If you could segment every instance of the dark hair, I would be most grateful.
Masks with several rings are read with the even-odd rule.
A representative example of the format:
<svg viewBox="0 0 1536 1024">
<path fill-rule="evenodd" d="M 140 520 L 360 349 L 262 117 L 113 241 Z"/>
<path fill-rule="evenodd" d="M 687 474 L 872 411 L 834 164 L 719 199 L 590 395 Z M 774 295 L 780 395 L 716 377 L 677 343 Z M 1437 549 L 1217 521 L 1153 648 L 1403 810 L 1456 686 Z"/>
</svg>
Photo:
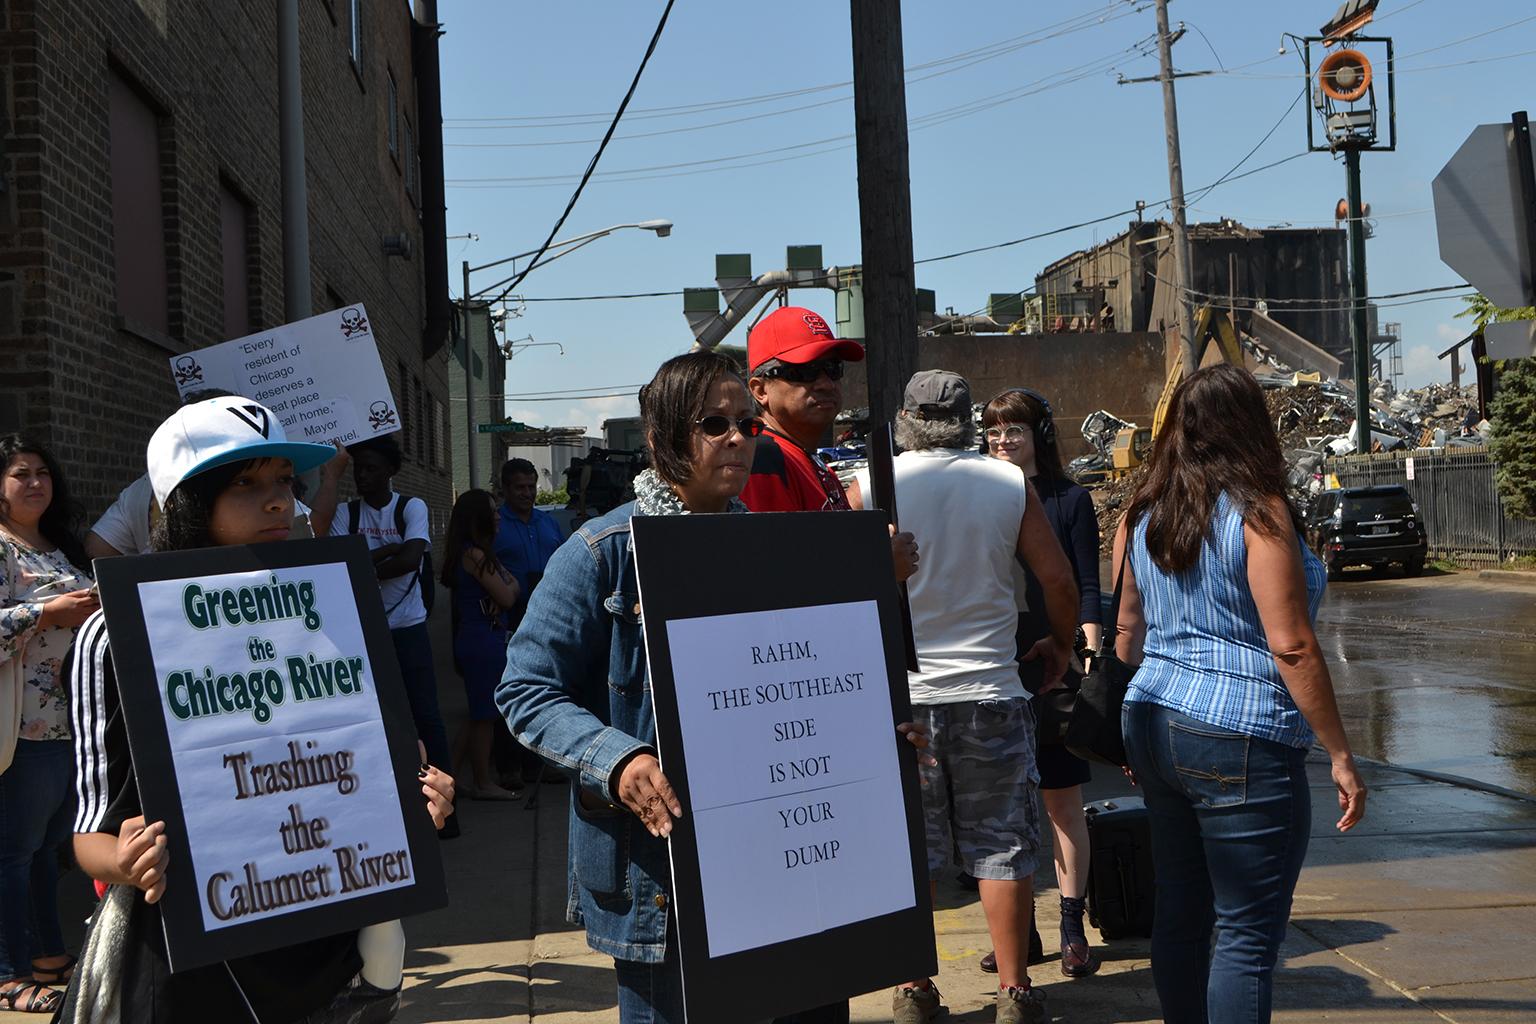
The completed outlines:
<svg viewBox="0 0 1536 1024">
<path fill-rule="evenodd" d="M 674 357 L 661 364 L 651 382 L 640 389 L 639 398 L 643 429 L 653 468 L 665 482 L 675 485 L 686 484 L 690 477 L 695 422 L 702 417 L 710 388 L 717 381 L 727 377 L 741 381 L 739 368 L 733 359 L 719 352 L 699 351 Z"/>
<path fill-rule="evenodd" d="M 1037 397 L 1021 389 L 1011 388 L 996 395 L 985 406 L 982 416 L 983 429 L 1006 423 L 1020 423 L 1029 426 L 1032 432 L 1036 466 L 1042 476 L 1054 480 L 1070 479 L 1062 465 L 1060 452 L 1054 435 L 1048 442 L 1044 439 L 1043 426 L 1049 417 L 1046 407 Z M 983 452 L 987 454 L 986 441 L 982 438 Z"/>
<path fill-rule="evenodd" d="M 1164 424 L 1147 464 L 1147 476 L 1135 493 L 1125 516 L 1128 534 L 1145 514 L 1148 518 L 1147 547 L 1154 562 L 1166 572 L 1180 572 L 1196 563 L 1218 499 L 1223 492 L 1237 505 L 1247 525 L 1278 538 L 1301 529 L 1301 520 L 1288 497 L 1286 463 L 1260 387 L 1251 372 L 1225 363 L 1201 369 L 1181 383 L 1173 394 Z"/>
<path fill-rule="evenodd" d="M 221 465 L 187 478 L 175 487 L 167 497 L 150 538 L 151 550 L 157 552 L 186 550 L 215 546 L 209 532 L 214 504 L 218 497 L 240 473 L 246 471 L 262 460 L 255 459 Z"/>
<path fill-rule="evenodd" d="M 497 515 L 495 511 L 493 494 L 483 489 L 470 489 L 460 494 L 453 506 L 445 536 L 445 553 L 439 578 L 443 585 L 451 589 L 456 589 L 458 569 L 466 552 L 471 549 L 479 550 L 488 558 L 495 558 L 492 548 L 497 526 Z"/>
<path fill-rule="evenodd" d="M 384 457 L 391 467 L 392 474 L 400 471 L 403 459 L 401 448 L 394 434 L 385 434 L 348 445 L 346 450 L 353 456 L 360 452 L 374 452 Z"/>
<path fill-rule="evenodd" d="M 501 467 L 499 477 L 502 487 L 506 488 L 511 477 L 515 475 L 528 475 L 533 476 L 537 479 L 538 473 L 531 461 L 520 457 L 507 460 Z"/>
<path fill-rule="evenodd" d="M 41 459 L 51 478 L 52 496 L 38 523 L 38 531 L 62 553 L 73 566 L 88 570 L 91 563 L 86 554 L 80 532 L 83 524 L 83 510 L 73 498 L 59 463 L 43 445 L 17 434 L 0 435 L 0 472 L 8 471 L 13 460 L 20 454 L 34 455 Z M 0 497 L 0 518 L 9 519 L 10 509 L 4 499 Z"/>
</svg>

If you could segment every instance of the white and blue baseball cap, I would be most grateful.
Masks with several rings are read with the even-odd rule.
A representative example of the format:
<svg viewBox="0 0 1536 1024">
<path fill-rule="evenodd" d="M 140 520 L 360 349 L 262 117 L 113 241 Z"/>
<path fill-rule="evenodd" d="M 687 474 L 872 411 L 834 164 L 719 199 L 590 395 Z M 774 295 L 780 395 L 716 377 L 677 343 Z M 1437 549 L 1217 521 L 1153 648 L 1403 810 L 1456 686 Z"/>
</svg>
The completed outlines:
<svg viewBox="0 0 1536 1024">
<path fill-rule="evenodd" d="M 156 500 L 163 507 L 171 491 L 184 480 L 213 468 L 230 463 L 263 458 L 286 458 L 293 463 L 295 473 L 303 473 L 324 463 L 336 455 L 334 446 L 288 440 L 280 420 L 270 409 L 250 399 L 233 395 L 213 398 L 183 406 L 159 426 L 151 437 L 147 451 L 148 473 Z"/>
</svg>

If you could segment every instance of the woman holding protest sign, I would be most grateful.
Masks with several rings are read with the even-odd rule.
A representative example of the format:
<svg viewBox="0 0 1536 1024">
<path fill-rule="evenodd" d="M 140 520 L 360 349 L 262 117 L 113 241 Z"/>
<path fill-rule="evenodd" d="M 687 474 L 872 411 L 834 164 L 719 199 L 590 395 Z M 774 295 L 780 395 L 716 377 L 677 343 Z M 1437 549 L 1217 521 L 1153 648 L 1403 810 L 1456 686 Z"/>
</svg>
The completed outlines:
<svg viewBox="0 0 1536 1024">
<path fill-rule="evenodd" d="M 109 938 L 92 935 L 63 1007 L 64 1021 L 92 1021 L 100 1006 L 116 1000 L 119 1020 L 176 1024 L 205 1020 L 271 1022 L 389 1020 L 398 1002 L 404 938 L 398 921 L 375 925 L 209 966 L 170 974 L 157 903 L 165 891 L 167 872 L 192 870 L 190 865 L 171 866 L 165 821 L 147 821 L 142 811 L 105 618 L 96 613 L 82 627 L 71 665 L 77 798 L 74 850 L 81 867 L 98 881 L 143 892 L 105 926 L 103 912 L 123 907 L 120 891 L 108 894 L 91 928 L 112 930 Z M 286 540 L 292 519 L 294 476 L 335 456 L 330 446 L 288 442 L 276 415 L 246 399 L 229 397 L 185 405 L 157 429 L 148 446 L 148 473 L 163 513 L 152 540 L 157 552 Z M 451 808 L 453 786 L 451 777 L 423 763 L 420 776 L 430 815 L 439 828 Z M 99 938 L 112 954 L 93 959 Z"/>
<path fill-rule="evenodd" d="M 490 761 L 498 717 L 493 694 L 505 668 L 507 637 L 505 612 L 516 605 L 520 592 L 516 581 L 497 560 L 493 551 L 499 517 L 494 497 L 483 489 L 471 489 L 460 495 L 453 507 L 445 540 L 446 553 L 440 581 L 453 592 L 454 660 L 466 687 L 469 718 L 453 745 L 455 772 L 463 759 L 469 763 L 473 786 L 458 787 L 473 800 L 513 800 L 517 794 L 499 785 Z"/>
<path fill-rule="evenodd" d="M 585 926 L 590 947 L 615 958 L 620 1024 L 682 1024 L 682 991 L 666 838 L 684 810 L 659 765 L 630 529 L 630 517 L 748 512 L 738 497 L 748 479 L 757 437 L 765 429 L 733 361 L 719 353 L 697 352 L 668 359 L 639 394 L 642 420 L 652 465 L 635 480 L 636 500 L 586 524 L 552 557 L 520 627 L 508 645 L 506 671 L 496 693 L 497 705 L 519 742 L 569 771 L 574 782 L 569 854 L 574 888 L 567 916 Z M 915 745 L 926 745 L 923 734 L 901 727 Z M 721 551 L 722 564 L 736 553 Z"/>
<path fill-rule="evenodd" d="M 76 531 L 79 516 L 57 462 L 45 448 L 15 435 L 0 437 L 0 646 L 0 1008 L 52 1014 L 61 994 L 50 986 L 66 983 L 75 961 L 66 955 L 56 902 L 58 848 L 68 836 L 72 808 L 69 706 L 60 666 L 77 629 L 98 606 L 83 545 Z"/>
</svg>

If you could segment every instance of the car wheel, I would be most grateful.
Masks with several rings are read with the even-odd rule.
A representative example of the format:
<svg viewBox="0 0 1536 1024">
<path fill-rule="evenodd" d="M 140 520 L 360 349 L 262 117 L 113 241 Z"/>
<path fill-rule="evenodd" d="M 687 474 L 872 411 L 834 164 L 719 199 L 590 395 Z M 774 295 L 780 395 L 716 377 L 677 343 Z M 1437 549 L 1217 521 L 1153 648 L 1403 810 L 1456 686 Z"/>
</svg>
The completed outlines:
<svg viewBox="0 0 1536 1024">
<path fill-rule="evenodd" d="M 1334 560 L 1329 560 L 1324 563 L 1327 571 L 1327 579 L 1330 581 L 1337 581 L 1341 579 L 1343 571 L 1341 566 Z"/>
<path fill-rule="evenodd" d="M 1418 556 L 1408 560 L 1404 565 L 1405 576 L 1410 577 L 1417 577 L 1421 575 L 1424 568 L 1425 560 L 1423 556 Z"/>
</svg>

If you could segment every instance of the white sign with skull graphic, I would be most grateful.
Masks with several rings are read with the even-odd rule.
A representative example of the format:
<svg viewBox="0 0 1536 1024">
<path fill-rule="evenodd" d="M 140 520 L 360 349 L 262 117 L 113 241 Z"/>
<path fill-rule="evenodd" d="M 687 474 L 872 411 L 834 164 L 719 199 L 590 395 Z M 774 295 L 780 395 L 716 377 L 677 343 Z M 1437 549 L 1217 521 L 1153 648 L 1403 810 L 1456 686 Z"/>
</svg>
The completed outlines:
<svg viewBox="0 0 1536 1024">
<path fill-rule="evenodd" d="M 358 304 L 170 358 L 170 368 L 181 397 L 207 389 L 222 389 L 262 402 L 278 416 L 289 439 L 321 443 L 338 441 L 346 445 L 401 429 L 399 413 L 388 384 L 365 308 Z"/>
</svg>

